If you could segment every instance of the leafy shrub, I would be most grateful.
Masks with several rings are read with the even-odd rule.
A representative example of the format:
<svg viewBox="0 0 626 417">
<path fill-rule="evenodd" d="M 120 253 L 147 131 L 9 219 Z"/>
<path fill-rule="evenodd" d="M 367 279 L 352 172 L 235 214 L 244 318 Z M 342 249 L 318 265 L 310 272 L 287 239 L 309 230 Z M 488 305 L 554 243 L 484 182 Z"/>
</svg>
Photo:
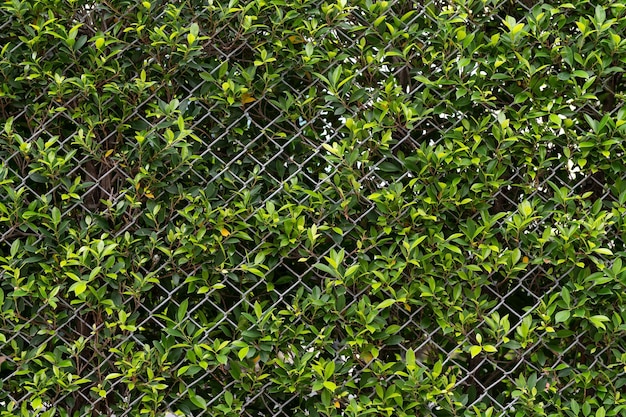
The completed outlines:
<svg viewBox="0 0 626 417">
<path fill-rule="evenodd" d="M 625 415 L 622 391 L 626 383 L 624 225 L 626 190 L 623 141 L 625 126 L 623 66 L 626 61 L 626 8 L 619 2 L 544 4 L 464 0 L 450 2 L 265 0 L 103 2 L 9 1 L 0 7 L 0 109 L 3 127 L 0 137 L 0 193 L 1 415 L 163 415 L 168 411 L 189 415 L 245 415 L 526 416 Z"/>
</svg>

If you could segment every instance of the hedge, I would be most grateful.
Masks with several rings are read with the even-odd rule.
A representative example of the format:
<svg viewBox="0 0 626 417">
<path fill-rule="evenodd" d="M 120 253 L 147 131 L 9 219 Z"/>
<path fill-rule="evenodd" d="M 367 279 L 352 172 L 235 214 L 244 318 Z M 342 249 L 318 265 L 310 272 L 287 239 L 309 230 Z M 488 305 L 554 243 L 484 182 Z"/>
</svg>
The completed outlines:
<svg viewBox="0 0 626 417">
<path fill-rule="evenodd" d="M 626 60 L 626 3 L 615 1 L 543 3 L 484 0 L 421 1 L 323 0 L 30 1 L 8 0 L 0 5 L 0 349 L 0 416 L 160 416 L 172 413 L 188 416 L 626 416 L 625 232 L 626 193 L 624 79 Z"/>
</svg>

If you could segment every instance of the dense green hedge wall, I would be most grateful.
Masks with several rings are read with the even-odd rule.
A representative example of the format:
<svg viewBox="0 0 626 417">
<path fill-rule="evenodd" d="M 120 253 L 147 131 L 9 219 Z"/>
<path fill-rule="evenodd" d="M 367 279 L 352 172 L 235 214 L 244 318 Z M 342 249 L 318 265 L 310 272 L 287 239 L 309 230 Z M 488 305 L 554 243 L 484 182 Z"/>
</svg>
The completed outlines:
<svg viewBox="0 0 626 417">
<path fill-rule="evenodd" d="M 156 416 L 171 412 L 191 416 L 626 416 L 626 328 L 624 251 L 626 198 L 624 67 L 626 63 L 626 4 L 616 1 L 541 4 L 492 0 L 412 1 L 212 0 L 160 1 L 6 0 L 0 7 L 0 376 L 0 416 Z"/>
</svg>

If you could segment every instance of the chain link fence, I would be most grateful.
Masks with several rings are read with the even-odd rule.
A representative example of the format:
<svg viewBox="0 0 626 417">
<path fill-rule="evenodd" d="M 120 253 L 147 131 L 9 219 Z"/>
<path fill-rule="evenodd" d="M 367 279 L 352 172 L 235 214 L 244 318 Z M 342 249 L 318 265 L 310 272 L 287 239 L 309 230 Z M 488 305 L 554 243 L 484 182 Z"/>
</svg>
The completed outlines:
<svg viewBox="0 0 626 417">
<path fill-rule="evenodd" d="M 0 144 L 0 247 L 2 294 L 2 415 L 236 415 L 255 416 L 333 415 L 578 415 L 587 398 L 599 397 L 593 405 L 624 416 L 620 398 L 608 395 L 623 390 L 625 357 L 622 263 L 624 189 L 621 69 L 599 73 L 581 54 L 586 47 L 575 23 L 599 19 L 599 11 L 516 2 L 160 2 L 44 2 L 31 5 L 14 1 L 0 7 L 1 71 L 0 116 L 5 127 Z M 608 15 L 622 9 L 607 5 Z"/>
</svg>

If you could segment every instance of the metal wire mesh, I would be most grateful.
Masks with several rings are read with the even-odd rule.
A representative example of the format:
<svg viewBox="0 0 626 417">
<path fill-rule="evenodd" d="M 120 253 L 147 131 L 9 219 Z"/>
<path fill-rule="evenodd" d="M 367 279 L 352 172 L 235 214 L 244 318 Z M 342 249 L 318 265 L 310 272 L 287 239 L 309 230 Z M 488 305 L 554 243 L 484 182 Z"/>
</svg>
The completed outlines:
<svg viewBox="0 0 626 417">
<path fill-rule="evenodd" d="M 32 147 L 52 140 L 46 163 L 52 166 L 62 160 L 69 169 L 58 174 L 69 180 L 50 186 L 33 171 L 21 152 L 3 153 L 4 175 L 20 180 L 10 186 L 21 195 L 11 195 L 7 188 L 0 191 L 0 201 L 68 200 L 61 215 L 104 222 L 141 192 L 155 216 L 150 226 L 130 204 L 125 224 L 112 232 L 117 239 L 130 232 L 149 240 L 163 237 L 192 213 L 184 211 L 184 201 L 169 207 L 152 205 L 170 191 L 161 190 L 155 196 L 145 183 L 195 183 L 199 190 L 216 189 L 215 206 L 227 212 L 231 222 L 249 223 L 257 216 L 270 216 L 272 203 L 278 195 L 298 206 L 311 206 L 317 192 L 327 197 L 326 207 L 340 207 L 349 200 L 334 191 L 333 174 L 343 168 L 328 148 L 346 135 L 336 125 L 363 116 L 357 107 L 335 116 L 333 105 L 306 106 L 316 96 L 332 96 L 320 78 L 306 75 L 297 80 L 272 77 L 265 92 L 242 93 L 238 118 L 223 108 L 224 102 L 211 98 L 213 90 L 227 88 L 219 83 L 225 65 L 236 69 L 246 51 L 254 48 L 243 35 L 236 13 L 231 21 L 221 18 L 218 27 L 211 26 L 212 19 L 200 16 L 200 36 L 207 36 L 200 53 L 188 61 L 190 71 L 172 80 L 146 79 L 138 71 L 132 81 L 145 84 L 150 92 L 136 102 L 131 113 L 112 115 L 101 129 L 97 123 L 86 130 L 85 120 L 77 120 L 77 109 L 91 98 L 78 89 L 63 90 L 64 79 L 80 79 L 81 69 L 73 63 L 59 73 L 50 73 L 40 96 L 11 116 L 32 126 L 22 141 Z M 357 238 L 362 227 L 386 216 L 367 195 L 392 187 L 385 171 L 405 164 L 404 154 L 426 143 L 435 148 L 469 116 L 453 109 L 457 88 L 428 89 L 433 101 L 439 103 L 438 117 L 418 119 L 412 126 L 395 128 L 391 147 L 355 179 L 353 202 L 358 202 L 359 213 L 341 219 L 341 237 L 330 228 L 321 232 L 332 239 L 323 251 L 307 257 L 297 250 L 286 249 L 261 275 L 287 279 L 269 288 L 267 279 L 235 281 L 241 271 L 250 271 L 275 235 L 269 230 L 248 230 L 258 243 L 229 247 L 229 257 L 241 260 L 227 271 L 173 264 L 166 253 L 151 250 L 152 258 L 137 259 L 132 273 L 151 286 L 149 302 L 135 306 L 138 317 L 133 331 L 102 345 L 107 323 L 83 305 L 76 307 L 59 298 L 59 307 L 71 313 L 46 334 L 23 334 L 17 327 L 5 334 L 4 345 L 61 343 L 66 346 L 99 345 L 106 349 L 91 355 L 111 364 L 147 357 L 145 328 L 154 333 L 173 331 L 166 323 L 172 311 L 185 311 L 178 330 L 185 332 L 203 329 L 206 350 L 219 339 L 211 335 L 221 328 L 238 328 L 234 312 L 254 310 L 254 294 L 270 289 L 272 303 L 264 309 L 293 310 L 298 290 L 313 294 L 316 281 L 323 287 L 328 278 L 314 264 L 345 249 L 345 265 L 356 265 L 362 255 L 388 262 L 385 245 L 363 248 Z M 476 393 L 464 406 L 491 405 L 502 415 L 516 410 L 517 398 L 499 398 L 502 385 L 515 385 L 521 369 L 545 375 L 547 369 L 557 369 L 568 352 L 587 349 L 575 343 L 538 363 L 533 353 L 554 350 L 543 338 L 525 347 L 516 361 L 500 363 L 482 355 L 468 362 L 457 360 L 460 347 L 475 343 L 476 332 L 453 336 L 443 332 L 425 306 L 415 309 L 398 307 L 395 319 L 386 325 L 398 325 L 400 334 L 415 334 L 413 339 L 403 338 L 385 354 L 403 358 L 410 349 L 425 368 L 432 366 L 433 358 L 443 358 L 443 366 L 457 369 L 450 390 L 471 385 Z M 508 315 L 511 335 L 554 294 L 559 294 L 574 267 L 555 274 L 547 260 L 530 263 L 527 269 L 503 285 L 484 285 L 491 301 L 487 315 Z M 615 198 L 596 174 L 578 172 L 563 158 L 547 172 L 537 176 L 534 190 L 520 190 L 504 186 L 494 192 L 492 200 L 501 212 L 514 211 L 521 201 L 538 198 L 547 203 L 551 195 L 550 181 L 570 194 L 596 193 L 598 199 L 611 203 Z M 132 129 L 138 135 L 173 142 L 159 125 L 170 113 L 186 118 L 186 128 L 201 140 L 185 138 L 190 144 L 179 147 L 196 156 L 156 167 L 128 167 L 116 149 Z M 367 78 L 396 79 L 397 90 L 408 97 L 424 95 L 428 84 L 416 81 L 410 62 L 420 58 L 414 49 L 405 56 L 382 65 L 364 63 L 351 82 L 367 86 Z M 73 23 L 83 23 L 81 29 L 89 38 L 116 28 L 112 15 L 117 23 L 137 14 L 142 5 L 134 3 L 125 10 L 111 10 L 105 2 L 77 7 Z M 241 415 L 291 416 L 298 395 L 277 403 L 272 381 L 257 381 L 249 396 L 242 399 Z M 77 390 L 82 401 L 100 412 L 124 416 L 143 397 L 125 398 L 123 383 L 113 378 L 99 394 L 104 406 L 86 391 Z M 350 24 L 328 31 L 320 42 L 351 48 L 368 41 L 365 29 L 373 27 L 366 10 L 355 8 Z M 427 49 L 430 33 L 437 24 L 421 3 L 409 2 L 416 11 L 398 27 Z M 204 364 L 196 379 L 228 380 L 219 392 L 206 396 L 206 408 L 222 402 L 234 383 L 223 376 L 229 373 L 222 363 Z M 220 291 L 211 289 L 187 306 L 189 281 L 203 272 L 222 276 Z M 9 248 L 17 238 L 36 246 L 42 236 L 17 224 L 0 232 L 0 243 Z M 302 212 L 308 225 L 334 225 L 337 210 Z M 137 52 L 145 38 L 128 36 L 111 60 L 123 60 Z M 89 381 L 104 381 L 99 364 L 78 362 L 76 373 Z M 602 371 L 608 356 L 626 352 L 611 352 L 608 345 L 597 347 L 587 369 Z M 364 300 L 368 290 L 357 287 L 345 289 L 346 311 Z M 153 4 L 151 12 L 155 23 L 167 20 L 176 3 Z M 442 67 L 420 76 L 436 80 L 446 64 L 456 62 L 457 49 L 441 52 Z M 44 96 L 59 96 L 58 107 L 45 114 L 31 111 Z M 293 120 L 275 97 L 301 104 L 301 116 Z M 212 60 L 221 62 L 211 73 L 193 74 L 192 69 Z M 393 172 L 395 184 L 408 184 L 413 177 L 410 170 Z M 371 362 L 350 370 L 353 382 L 366 377 Z M 254 202 L 255 211 L 232 209 L 242 195 Z M 200 383 L 175 388 L 181 398 L 204 388 Z M 6 31 L 15 17 L 4 10 L 0 11 L 0 31 Z M 604 113 L 588 104 L 572 110 L 601 118 Z M 528 175 L 522 165 L 507 174 L 512 184 Z M 552 227 L 553 219 L 541 218 L 532 223 L 533 232 Z M 294 351 L 316 353 L 317 335 Z M 504 5 L 485 8 L 483 20 L 496 19 Z M 67 394 L 40 409 L 64 408 L 69 398 Z M 214 315 L 209 330 L 197 320 L 204 310 Z M 402 2 L 397 2 L 398 9 L 388 8 L 386 18 L 399 20 Z M 535 288 L 537 277 L 551 276 L 551 287 Z M 53 59 L 62 41 L 56 47 L 38 53 L 43 60 Z M 159 383 L 150 375 L 135 375 L 138 384 Z M 71 183 L 80 177 L 80 198 L 72 197 Z M 166 62 L 157 47 L 153 57 L 142 55 L 142 60 Z M 23 41 L 12 40 L 6 56 L 25 46 Z M 26 309 L 43 312 L 47 308 L 22 299 Z M 88 142 L 97 155 L 77 150 L 76 144 Z M 382 299 L 395 298 L 392 286 L 380 290 Z M 187 366 L 184 359 L 171 364 L 173 374 Z M 35 314 L 24 319 L 26 323 L 38 323 L 47 317 Z M 384 242 L 388 234 L 380 230 L 369 242 Z M 7 395 L 3 404 L 32 401 Z M 619 249 L 625 244 L 617 234 L 608 240 Z M 376 95 L 372 92 L 371 101 L 363 100 L 363 111 L 375 105 Z M 500 217 L 496 226 L 506 230 L 510 217 Z M 495 271 L 485 275 L 485 282 L 500 282 Z M 279 353 L 293 363 L 289 346 L 284 346 Z M 301 184 L 314 192 L 289 194 Z M 398 209 L 397 220 L 409 216 L 407 206 Z M 338 349 L 334 360 L 341 365 L 346 350 Z M 16 375 L 17 370 L 2 376 L 3 385 Z M 103 254 L 104 238 L 92 245 Z M 135 342 L 134 352 L 125 351 L 129 339 Z M 400 271 L 399 280 L 411 280 L 409 273 Z M 160 407 L 177 410 L 176 400 Z M 476 329 L 489 325 L 485 318 L 479 320 Z M 106 404 L 123 404 L 114 413 Z M 303 317 L 290 326 L 308 325 Z M 335 65 L 320 75 L 330 78 Z M 495 112 L 478 104 L 478 112 Z M 528 13 L 529 7 L 522 3 L 515 6 Z M 399 48 L 390 40 L 387 52 Z M 612 259 L 597 255 L 608 266 Z M 583 371 L 573 370 L 572 382 Z M 524 310 L 513 304 L 525 300 Z M 159 222 L 158 212 L 169 212 Z M 136 302 L 131 295 L 121 302 Z M 484 29 L 467 27 L 475 34 Z M 432 412 L 437 414 L 437 404 L 431 403 Z M 230 301 L 214 297 L 219 292 Z M 98 88 L 117 88 L 112 83 Z M 618 106 L 607 112 L 616 115 Z M 0 272 L 5 280 L 9 270 Z M 9 363 L 17 358 L 3 357 Z"/>
</svg>

